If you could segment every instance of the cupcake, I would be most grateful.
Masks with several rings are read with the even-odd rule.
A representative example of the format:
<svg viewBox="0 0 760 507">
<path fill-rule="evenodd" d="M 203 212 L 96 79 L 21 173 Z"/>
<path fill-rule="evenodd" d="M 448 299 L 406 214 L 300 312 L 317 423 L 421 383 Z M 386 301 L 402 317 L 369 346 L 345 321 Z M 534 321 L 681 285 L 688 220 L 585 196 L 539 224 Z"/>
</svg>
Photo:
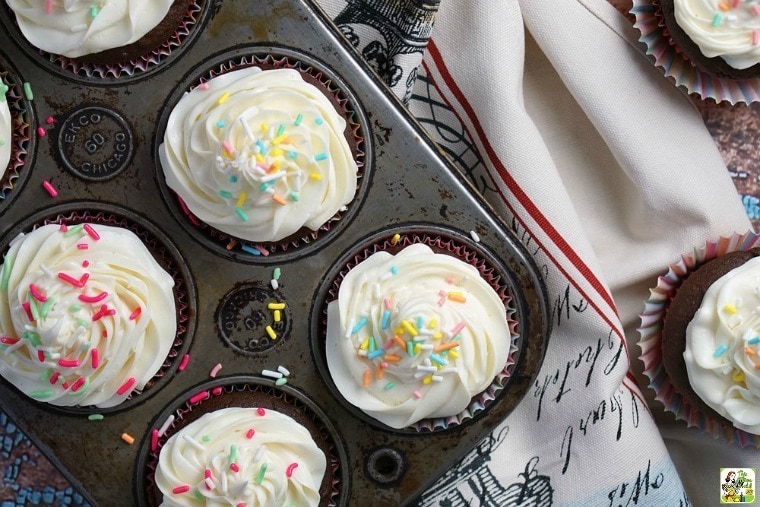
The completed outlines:
<svg viewBox="0 0 760 507">
<path fill-rule="evenodd" d="M 513 337 L 509 315 L 503 299 L 475 266 L 458 258 L 452 251 L 435 252 L 428 244 L 419 241 L 400 248 L 395 254 L 382 250 L 373 253 L 348 270 L 341 280 L 337 296 L 327 307 L 325 357 L 331 380 L 347 403 L 390 428 L 400 429 L 412 426 L 425 419 L 445 419 L 447 427 L 500 377 L 512 361 Z"/>
<path fill-rule="evenodd" d="M 308 430 L 290 417 L 277 411 L 239 407 L 230 407 L 206 413 L 171 436 L 161 449 L 155 476 L 156 485 L 163 495 L 163 505 L 198 505 L 219 504 L 238 506 L 260 506 L 281 505 L 318 506 L 320 501 L 319 489 L 326 471 L 326 456 L 317 446 Z"/>
<path fill-rule="evenodd" d="M 234 376 L 219 378 L 199 386 L 179 398 L 159 415 L 144 441 L 138 459 L 136 489 L 142 505 L 244 505 L 250 507 L 275 505 L 328 506 L 343 505 L 343 485 L 348 482 L 345 452 L 338 442 L 337 432 L 320 409 L 301 392 L 289 386 L 276 386 L 271 380 L 255 377 Z"/>
<path fill-rule="evenodd" d="M 275 68 L 264 70 L 258 66 L 246 66 L 220 74 L 185 94 L 171 111 L 159 152 L 160 163 L 167 184 L 195 219 L 235 239 L 256 243 L 280 242 L 319 229 L 353 199 L 356 193 L 358 168 L 346 135 L 346 121 L 322 90 L 307 80 L 295 68 Z"/>
<path fill-rule="evenodd" d="M 27 396 L 59 407 L 92 406 L 107 408 L 119 405 L 148 384 L 162 367 L 174 343 L 177 332 L 177 313 L 173 291 L 174 279 L 160 266 L 140 239 L 128 229 L 92 223 L 81 223 L 74 225 L 43 225 L 12 240 L 0 268 L 0 330 L 3 352 L 0 356 L 0 375 Z"/>
<path fill-rule="evenodd" d="M 678 48 L 693 64 L 716 76 L 731 79 L 751 78 L 760 76 L 760 4 L 755 0 L 660 0 L 663 18 L 671 39 Z"/>
<path fill-rule="evenodd" d="M 722 239 L 683 257 L 660 280 L 657 287 L 653 289 L 642 318 L 642 359 L 652 387 L 666 407 L 688 423 L 716 436 L 723 435 L 730 441 L 745 445 L 752 443 L 760 446 L 760 289 L 760 250 L 758 236 L 751 234 Z"/>
<path fill-rule="evenodd" d="M 10 203 L 12 190 L 21 187 L 31 172 L 25 169 L 34 150 L 34 142 L 31 136 L 33 117 L 31 105 L 24 95 L 21 79 L 11 69 L 11 67 L 0 54 L 0 212 Z"/>
<path fill-rule="evenodd" d="M 13 140 L 13 131 L 11 121 L 11 115 L 6 96 L 9 87 L 0 81 L 0 182 L 3 178 L 11 159 L 11 151 Z"/>
</svg>

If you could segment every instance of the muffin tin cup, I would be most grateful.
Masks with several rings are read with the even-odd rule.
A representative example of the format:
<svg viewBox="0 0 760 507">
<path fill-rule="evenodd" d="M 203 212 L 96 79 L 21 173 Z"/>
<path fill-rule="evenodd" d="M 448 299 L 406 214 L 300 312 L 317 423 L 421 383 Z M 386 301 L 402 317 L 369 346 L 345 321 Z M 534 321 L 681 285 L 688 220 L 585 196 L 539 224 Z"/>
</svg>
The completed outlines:
<svg viewBox="0 0 760 507">
<path fill-rule="evenodd" d="M 52 411 L 73 415 L 110 414 L 129 409 L 143 402 L 154 393 L 164 387 L 175 373 L 192 342 L 195 324 L 194 319 L 196 300 L 195 285 L 181 254 L 168 238 L 154 225 L 142 217 L 128 210 L 106 204 L 83 201 L 52 207 L 31 216 L 11 229 L 0 241 L 0 253 L 5 253 L 11 241 L 20 233 L 28 233 L 40 226 L 52 224 L 72 225 L 80 223 L 91 223 L 123 228 L 135 233 L 142 241 L 161 267 L 171 275 L 175 282 L 173 290 L 176 308 L 177 331 L 171 348 L 162 365 L 142 390 L 132 392 L 125 401 L 113 407 L 103 408 L 92 406 L 58 406 L 41 401 L 35 402 Z"/>
<path fill-rule="evenodd" d="M 722 438 L 729 443 L 744 447 L 752 446 L 760 448 L 760 435 L 754 435 L 721 421 L 710 418 L 692 404 L 673 386 L 663 365 L 662 356 L 662 330 L 664 318 L 668 307 L 678 289 L 686 278 L 703 264 L 727 253 L 737 251 L 747 251 L 760 245 L 760 235 L 751 231 L 744 234 L 734 234 L 729 237 L 722 237 L 715 241 L 708 241 L 702 246 L 682 255 L 679 260 L 669 265 L 666 273 L 658 278 L 657 286 L 650 289 L 650 297 L 645 301 L 644 310 L 640 315 L 641 325 L 638 330 L 640 337 L 639 346 L 641 350 L 640 358 L 644 365 L 644 373 L 650 381 L 649 387 L 655 394 L 655 398 L 663 404 L 666 411 L 673 413 L 677 419 L 685 422 L 688 427 L 697 429 L 716 438 Z"/>
<path fill-rule="evenodd" d="M 368 120 L 359 102 L 348 85 L 324 63 L 305 53 L 292 48 L 277 46 L 242 46 L 212 57 L 199 65 L 184 79 L 164 104 L 154 145 L 154 158 L 157 162 L 156 177 L 164 199 L 176 218 L 190 234 L 210 250 L 220 255 L 243 262 L 262 263 L 284 262 L 308 255 L 318 249 L 321 244 L 335 238 L 357 212 L 368 189 L 372 168 L 372 149 L 366 138 L 370 131 Z M 342 208 L 316 231 L 303 227 L 295 233 L 279 241 L 254 242 L 237 238 L 203 222 L 194 215 L 178 195 L 166 185 L 164 174 L 159 160 L 158 149 L 162 142 L 170 114 L 183 95 L 203 83 L 227 72 L 248 67 L 258 67 L 265 70 L 286 68 L 298 70 L 305 80 L 321 89 L 346 121 L 344 135 L 349 141 L 358 170 L 356 192 L 351 202 Z"/>
</svg>

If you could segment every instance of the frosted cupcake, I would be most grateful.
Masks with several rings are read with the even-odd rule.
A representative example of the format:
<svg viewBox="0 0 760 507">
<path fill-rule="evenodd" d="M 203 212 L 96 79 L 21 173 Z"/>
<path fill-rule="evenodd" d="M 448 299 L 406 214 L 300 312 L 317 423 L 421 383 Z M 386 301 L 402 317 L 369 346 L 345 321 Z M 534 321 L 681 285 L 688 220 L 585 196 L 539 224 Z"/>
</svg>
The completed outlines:
<svg viewBox="0 0 760 507">
<path fill-rule="evenodd" d="M 5 84 L 0 81 L 0 181 L 2 181 L 11 159 L 11 149 L 13 141 L 13 132 L 11 122 L 11 115 L 6 96 L 8 88 Z"/>
<path fill-rule="evenodd" d="M 204 505 L 267 506 L 281 505 L 316 506 L 320 504 L 320 488 L 327 466 L 325 454 L 317 446 L 309 431 L 289 416 L 273 410 L 236 407 L 230 407 L 206 413 L 171 436 L 161 449 L 155 475 L 155 482 L 163 497 L 162 505 L 183 506 Z"/>
<path fill-rule="evenodd" d="M 501 297 L 474 266 L 446 253 L 436 253 L 426 244 L 417 243 L 407 246 L 394 255 L 385 251 L 376 252 L 349 270 L 341 281 L 337 299 L 328 304 L 325 355 L 331 379 L 346 401 L 371 417 L 392 428 L 398 429 L 411 426 L 422 420 L 454 417 L 465 411 L 475 397 L 487 390 L 508 365 L 513 343 L 507 310 Z"/>
<path fill-rule="evenodd" d="M 119 405 L 134 393 L 141 391 L 161 368 L 174 343 L 177 327 L 177 314 L 173 292 L 174 280 L 157 262 L 139 238 L 127 229 L 91 223 L 81 223 L 76 225 L 45 225 L 12 240 L 0 269 L 0 330 L 3 352 L 0 356 L 0 375 L 29 397 L 57 406 L 93 406 L 107 408 Z"/>
<path fill-rule="evenodd" d="M 179 197 L 192 215 L 203 223 L 235 238 L 251 242 L 278 242 L 307 230 L 316 231 L 354 198 L 356 192 L 358 168 L 345 134 L 346 122 L 321 90 L 304 79 L 299 71 L 289 68 L 263 70 L 255 65 L 236 69 L 217 76 L 184 95 L 172 110 L 159 151 L 161 165 L 167 184 Z"/>
</svg>

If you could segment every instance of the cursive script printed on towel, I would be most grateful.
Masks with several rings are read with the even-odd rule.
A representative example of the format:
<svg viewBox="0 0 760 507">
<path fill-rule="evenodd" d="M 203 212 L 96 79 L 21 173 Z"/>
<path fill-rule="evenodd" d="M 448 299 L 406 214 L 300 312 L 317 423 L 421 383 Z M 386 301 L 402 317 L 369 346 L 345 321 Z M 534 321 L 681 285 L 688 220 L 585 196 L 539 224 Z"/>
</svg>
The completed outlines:
<svg viewBox="0 0 760 507">
<path fill-rule="evenodd" d="M 627 507 L 631 505 L 647 504 L 650 503 L 646 497 L 662 486 L 665 481 L 665 476 L 663 472 L 654 473 L 651 469 L 651 460 L 647 460 L 647 465 L 645 470 L 639 470 L 635 479 L 628 482 L 623 482 L 610 491 L 607 496 L 610 501 L 609 507 Z"/>
</svg>

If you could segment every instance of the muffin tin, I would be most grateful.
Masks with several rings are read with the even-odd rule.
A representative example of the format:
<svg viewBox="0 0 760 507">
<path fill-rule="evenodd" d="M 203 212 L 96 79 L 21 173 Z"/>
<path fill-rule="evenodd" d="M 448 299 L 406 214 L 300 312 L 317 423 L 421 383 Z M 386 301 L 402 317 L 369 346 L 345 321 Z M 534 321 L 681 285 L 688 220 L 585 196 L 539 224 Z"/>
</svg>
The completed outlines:
<svg viewBox="0 0 760 507">
<path fill-rule="evenodd" d="M 402 505 L 412 500 L 457 461 L 514 409 L 532 385 L 542 362 L 549 334 L 546 293 L 534 260 L 500 218 L 482 202 L 465 178 L 444 158 L 387 88 L 382 86 L 317 6 L 304 0 L 241 2 L 207 0 L 201 3 L 191 30 L 173 52 L 147 71 L 125 75 L 74 72 L 27 46 L 6 8 L 0 8 L 0 21 L 5 28 L 0 35 L 0 71 L 7 71 L 16 83 L 31 83 L 34 99 L 19 99 L 27 125 L 23 169 L 0 199 L 0 252 L 5 252 L 13 236 L 42 222 L 86 212 L 122 219 L 160 239 L 183 281 L 186 303 L 184 325 L 187 336 L 178 344 L 155 385 L 122 406 L 104 412 L 90 407 L 64 411 L 30 400 L 4 381 L 0 381 L 3 406 L 48 456 L 66 472 L 91 503 L 111 506 L 144 504 L 152 430 L 161 427 L 171 411 L 191 406 L 194 394 L 208 389 L 208 381 L 229 385 L 241 382 L 277 395 L 278 400 L 294 400 L 319 416 L 336 446 L 339 493 L 323 503 L 331 505 Z M 363 168 L 355 200 L 321 232 L 283 247 L 279 245 L 253 250 L 203 233 L 192 223 L 164 185 L 156 154 L 168 108 L 189 83 L 227 61 L 246 61 L 270 54 L 303 62 L 329 76 L 349 102 L 362 137 Z M 332 298 L 331 286 L 341 267 L 362 250 L 389 241 L 396 234 L 408 239 L 418 234 L 435 235 L 484 259 L 508 294 L 516 326 L 514 361 L 505 371 L 505 389 L 493 389 L 472 414 L 458 422 L 432 421 L 412 429 L 394 430 L 368 420 L 342 400 L 327 375 L 320 344 L 325 304 Z M 287 303 L 273 340 L 267 333 L 267 302 Z M 283 365 L 290 371 L 284 386 L 260 372 Z M 59 194 L 53 198 L 42 185 L 48 181 Z M 119 437 L 125 433 L 136 438 L 132 446 Z M 103 420 L 87 420 L 91 413 L 104 413 Z M 179 367 L 186 352 L 190 359 L 185 368 Z M 221 365 L 216 380 L 208 376 Z"/>
</svg>

